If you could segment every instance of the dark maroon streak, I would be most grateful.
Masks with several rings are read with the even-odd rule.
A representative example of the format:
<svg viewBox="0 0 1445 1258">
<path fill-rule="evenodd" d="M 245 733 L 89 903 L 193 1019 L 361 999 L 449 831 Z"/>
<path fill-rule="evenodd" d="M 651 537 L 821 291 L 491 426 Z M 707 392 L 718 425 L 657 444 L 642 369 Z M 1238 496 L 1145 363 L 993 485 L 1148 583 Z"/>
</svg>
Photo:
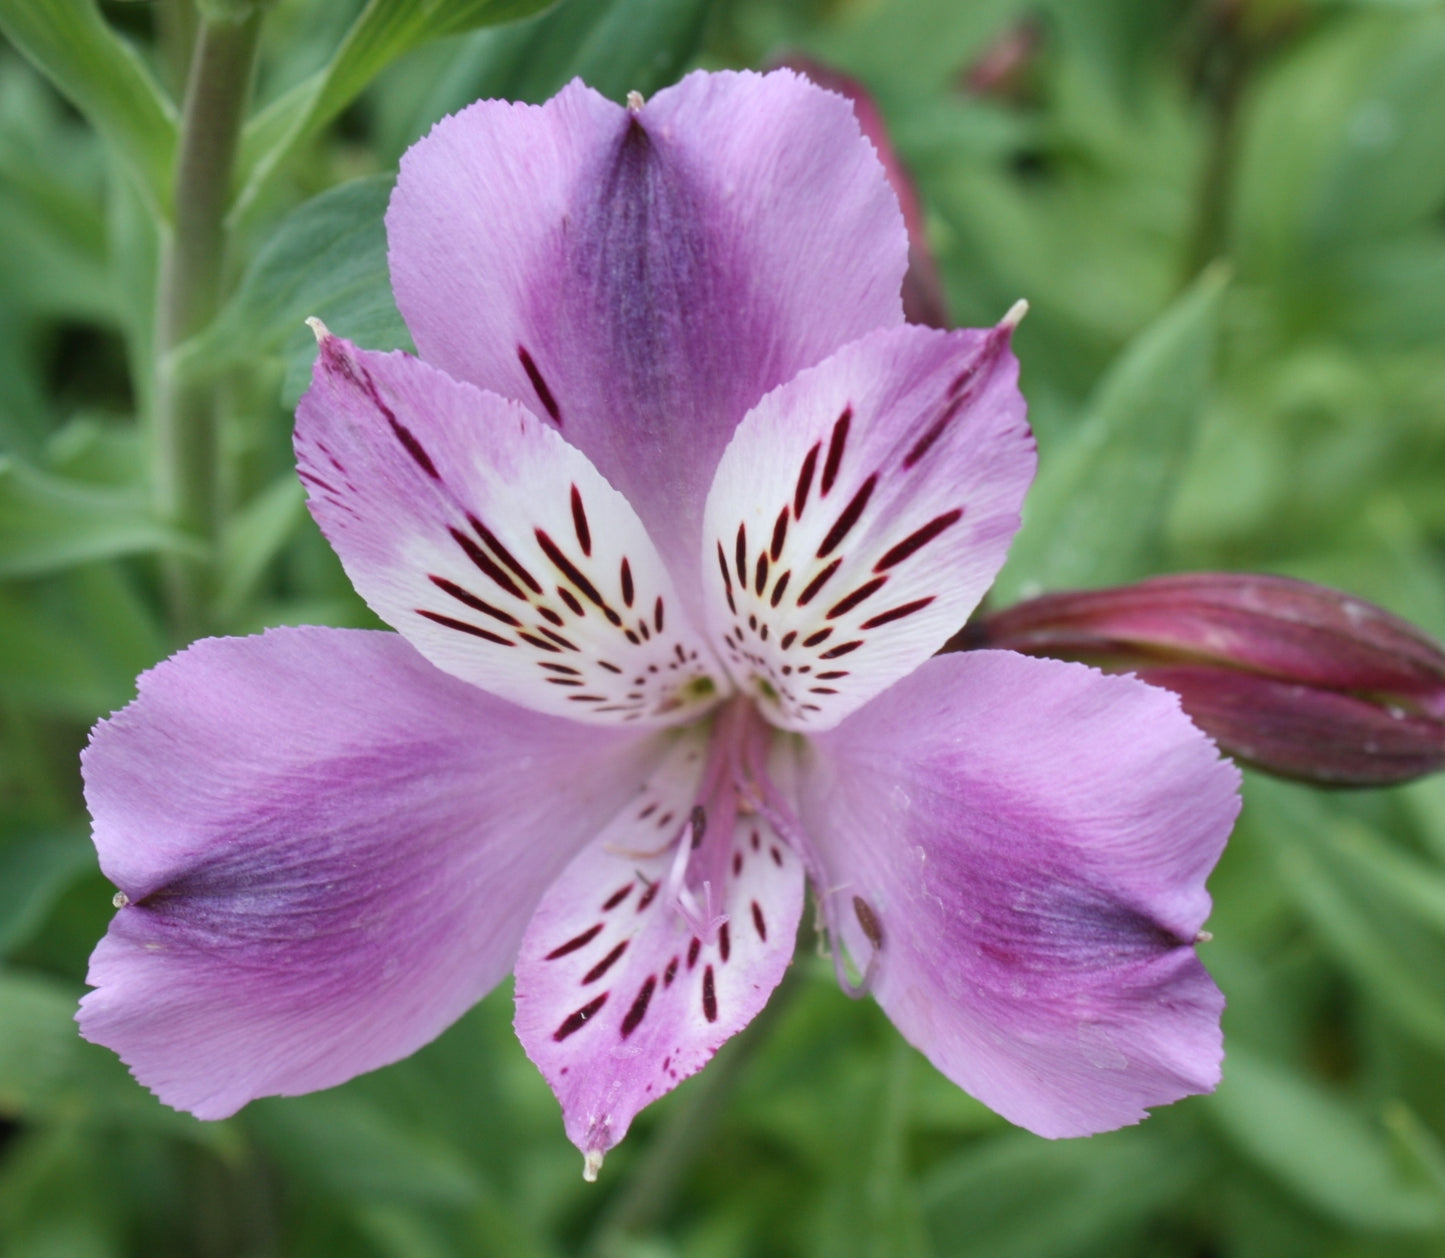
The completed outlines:
<svg viewBox="0 0 1445 1258">
<path fill-rule="evenodd" d="M 519 599 L 525 599 L 525 595 L 520 587 L 469 537 L 456 528 L 449 526 L 448 531 L 453 538 L 479 570 L 506 592 Z"/>
<path fill-rule="evenodd" d="M 791 570 L 786 570 L 780 576 L 775 584 L 770 600 L 770 605 L 776 608 L 780 603 L 791 576 Z"/>
<path fill-rule="evenodd" d="M 930 521 L 886 552 L 872 570 L 876 573 L 881 573 L 906 559 L 938 536 L 964 515 L 963 508 L 956 508 Z"/>
<path fill-rule="evenodd" d="M 539 544 L 548 558 L 563 574 L 587 599 L 600 608 L 606 609 L 606 604 L 600 593 L 590 581 L 571 561 L 543 529 L 534 529 L 534 534 Z"/>
<path fill-rule="evenodd" d="M 736 608 L 733 596 L 732 583 L 726 557 L 720 541 L 717 542 L 717 552 L 720 569 L 724 583 L 726 596 L 729 607 L 732 612 L 736 613 Z"/>
<path fill-rule="evenodd" d="M 414 609 L 417 614 L 441 626 L 477 637 L 492 643 L 513 648 L 517 643 L 480 627 L 437 613 L 418 608 Z"/>
<path fill-rule="evenodd" d="M 579 687 L 583 686 L 587 683 L 579 678 L 548 677 L 544 679 L 547 683 L 563 687 Z"/>
<path fill-rule="evenodd" d="M 383 412 L 394 434 L 410 456 L 426 474 L 435 480 L 440 481 L 439 473 L 427 452 L 412 432 L 398 421 L 388 409 L 382 407 Z"/>
<path fill-rule="evenodd" d="M 573 694 L 566 696 L 569 701 L 587 703 L 602 703 L 606 701 L 606 696 L 590 694 L 580 695 Z"/>
<path fill-rule="evenodd" d="M 779 849 L 775 846 L 770 845 L 770 855 L 776 866 L 780 868 L 783 866 L 783 860 Z"/>
<path fill-rule="evenodd" d="M 536 594 L 542 594 L 542 587 L 532 575 L 512 554 L 496 535 L 475 516 L 469 513 L 467 517 L 469 523 L 483 543 L 490 548 L 499 561 L 508 568 Z"/>
<path fill-rule="evenodd" d="M 821 443 L 815 443 L 806 456 L 801 467 L 793 502 L 793 516 L 797 519 L 801 519 L 815 471 Z"/>
<path fill-rule="evenodd" d="M 537 626 L 537 630 L 546 638 L 562 648 L 576 652 L 580 650 L 578 646 L 565 637 L 543 626 Z"/>
<path fill-rule="evenodd" d="M 785 505 L 780 512 L 773 530 L 769 551 L 771 558 L 775 563 L 779 560 L 785 541 L 790 517 L 788 507 Z"/>
<path fill-rule="evenodd" d="M 625 952 L 631 939 L 625 939 L 618 944 L 589 970 L 582 980 L 582 985 L 589 985 L 602 977 Z"/>
<path fill-rule="evenodd" d="M 625 607 L 631 608 L 633 604 L 635 593 L 633 578 L 628 558 L 624 557 L 621 562 L 620 577 L 622 595 Z"/>
<path fill-rule="evenodd" d="M 849 675 L 848 670 L 832 670 L 823 672 L 816 674 L 818 680 L 830 680 L 842 678 Z"/>
<path fill-rule="evenodd" d="M 731 945 L 729 924 L 725 922 L 720 926 L 718 934 L 718 947 L 722 962 L 726 963 L 730 958 Z"/>
<path fill-rule="evenodd" d="M 766 587 L 769 573 L 769 557 L 766 551 L 758 556 L 756 568 L 754 588 L 757 595 L 761 596 Z"/>
<path fill-rule="evenodd" d="M 796 639 L 797 635 L 797 631 L 791 630 L 780 639 L 779 644 L 780 649 L 786 651 Z"/>
<path fill-rule="evenodd" d="M 740 522 L 735 545 L 735 558 L 738 581 L 745 590 L 747 583 L 747 549 L 745 525 Z"/>
<path fill-rule="evenodd" d="M 592 941 L 603 930 L 603 923 L 599 922 L 592 927 L 559 946 L 545 956 L 545 960 L 555 960 L 580 949 Z"/>
<path fill-rule="evenodd" d="M 561 626 L 564 622 L 562 617 L 549 607 L 538 605 L 535 610 L 550 624 L 556 626 Z"/>
<path fill-rule="evenodd" d="M 517 351 L 520 362 L 545 410 L 552 420 L 560 426 L 562 421 L 558 404 L 527 350 L 518 344 Z"/>
<path fill-rule="evenodd" d="M 519 630 L 518 636 L 522 641 L 538 649 L 553 653 L 559 653 L 560 648 L 542 639 Z"/>
<path fill-rule="evenodd" d="M 679 966 L 679 958 L 675 955 L 668 964 L 664 972 L 663 979 L 664 988 L 670 986 L 676 976 Z"/>
<path fill-rule="evenodd" d="M 339 491 L 323 479 L 303 469 L 298 469 L 298 477 L 304 481 L 313 484 L 334 495 L 339 495 Z"/>
<path fill-rule="evenodd" d="M 878 474 L 873 472 L 863 483 L 848 505 L 843 510 L 824 539 L 815 557 L 822 559 L 833 551 L 855 525 L 865 509 L 877 482 Z"/>
<path fill-rule="evenodd" d="M 655 899 L 661 882 L 655 881 L 646 885 L 646 889 L 635 908 L 638 913 L 644 912 Z"/>
<path fill-rule="evenodd" d="M 835 559 L 813 578 L 799 595 L 797 601 L 798 607 L 807 606 L 837 570 L 842 562 L 842 557 Z"/>
<path fill-rule="evenodd" d="M 654 614 L 654 625 L 656 633 L 662 633 L 664 626 L 664 605 L 662 597 L 658 596 L 655 603 Z"/>
<path fill-rule="evenodd" d="M 966 393 L 949 402 L 939 417 L 905 456 L 902 466 L 904 470 L 909 470 L 922 459 L 941 436 L 957 413 L 971 399 Z"/>
<path fill-rule="evenodd" d="M 934 601 L 934 595 L 892 608 L 862 623 L 860 628 L 864 630 L 871 630 L 916 613 L 926 607 Z"/>
<path fill-rule="evenodd" d="M 598 660 L 597 663 L 600 668 L 619 675 L 624 671 L 621 668 L 607 661 L 602 660 Z"/>
<path fill-rule="evenodd" d="M 690 971 L 695 965 L 699 955 L 701 946 L 701 941 L 697 937 L 693 937 L 690 942 L 687 953 L 687 967 Z"/>
<path fill-rule="evenodd" d="M 754 899 L 751 903 L 751 913 L 756 932 L 761 941 L 766 942 L 767 938 L 766 924 L 762 910 L 758 903 Z"/>
<path fill-rule="evenodd" d="M 839 693 L 836 688 L 820 686 L 811 686 L 808 693 L 823 695 L 833 695 Z"/>
<path fill-rule="evenodd" d="M 521 622 L 506 611 L 494 607 L 448 579 L 433 574 L 428 577 L 432 583 L 458 601 L 471 608 L 512 627 L 519 627 Z"/>
<path fill-rule="evenodd" d="M 839 470 L 851 422 L 852 414 L 851 405 L 845 408 L 834 426 L 820 484 L 820 496 L 826 496 L 834 483 Z"/>
<path fill-rule="evenodd" d="M 559 596 L 573 613 L 579 617 L 585 615 L 585 609 L 579 600 L 568 590 L 557 586 L 557 592 Z"/>
<path fill-rule="evenodd" d="M 705 809 L 699 804 L 694 804 L 689 817 L 689 823 L 691 831 L 691 846 L 694 851 L 701 845 L 706 832 L 707 819 Z"/>
<path fill-rule="evenodd" d="M 741 874 L 743 864 L 743 854 L 740 852 L 735 852 L 733 856 L 732 865 L 732 871 L 735 878 Z"/>
<path fill-rule="evenodd" d="M 621 1023 L 621 1038 L 627 1038 L 643 1020 L 657 983 L 656 975 L 649 975 Z"/>
<path fill-rule="evenodd" d="M 580 670 L 568 665 L 544 661 L 539 661 L 539 666 L 545 670 L 570 676 L 577 677 L 581 675 Z"/>
<path fill-rule="evenodd" d="M 584 556 L 591 557 L 591 538 L 589 526 L 580 492 L 574 483 L 570 491 L 570 502 L 575 532 L 580 547 Z"/>
<path fill-rule="evenodd" d="M 815 632 L 804 639 L 802 645 L 806 648 L 810 648 L 818 645 L 827 640 L 833 634 L 833 627 L 827 627 Z"/>
<path fill-rule="evenodd" d="M 577 1031 L 594 1015 L 600 1010 L 607 1000 L 609 993 L 604 992 L 566 1018 L 553 1035 L 554 1042 L 561 1042 Z"/>
<path fill-rule="evenodd" d="M 825 619 L 835 619 L 851 611 L 875 593 L 888 580 L 883 575 L 872 579 L 856 589 L 831 607 L 825 614 Z"/>
<path fill-rule="evenodd" d="M 702 985 L 702 1004 L 704 1014 L 708 1022 L 715 1022 L 718 1014 L 713 968 L 709 964 L 705 968 Z"/>
<path fill-rule="evenodd" d="M 602 906 L 602 911 L 610 911 L 625 900 L 631 893 L 635 885 L 635 882 L 629 882 L 611 895 Z"/>
<path fill-rule="evenodd" d="M 870 905 L 860 897 L 853 896 L 853 905 L 857 919 L 862 930 L 872 946 L 876 949 L 881 947 L 883 940 L 881 926 Z"/>
<path fill-rule="evenodd" d="M 855 640 L 833 647 L 819 654 L 819 658 L 823 660 L 831 660 L 849 654 L 863 645 L 863 640 Z"/>
</svg>

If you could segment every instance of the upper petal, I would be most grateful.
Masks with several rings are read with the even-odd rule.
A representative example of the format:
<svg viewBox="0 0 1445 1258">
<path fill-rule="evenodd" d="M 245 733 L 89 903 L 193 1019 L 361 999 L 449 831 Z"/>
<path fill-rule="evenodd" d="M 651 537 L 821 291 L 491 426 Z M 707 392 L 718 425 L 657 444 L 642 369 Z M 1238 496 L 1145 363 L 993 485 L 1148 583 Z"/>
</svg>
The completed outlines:
<svg viewBox="0 0 1445 1258">
<path fill-rule="evenodd" d="M 768 395 L 743 421 L 722 459 L 707 502 L 703 540 L 708 616 L 714 642 L 735 681 L 774 723 L 793 729 L 829 728 L 934 653 L 975 607 L 1004 561 L 1037 460 L 1005 323 L 994 329 L 950 332 L 908 327 L 871 333 Z"/>
<path fill-rule="evenodd" d="M 798 811 L 826 866 L 832 924 L 854 958 L 871 968 L 874 994 L 900 1030 L 952 1079 L 1012 1121 L 1048 1137 L 1087 1134 L 1137 1122 L 1146 1108 L 1214 1087 L 1219 1077 L 1221 998 L 1192 947 L 1210 906 L 1203 881 L 1219 855 L 1238 809 L 1238 773 L 1184 717 L 1172 695 L 1127 677 L 1107 676 L 1082 666 L 994 651 L 937 657 L 838 727 L 812 739 L 797 768 Z"/>
<path fill-rule="evenodd" d="M 405 1056 L 435 1036 L 498 982 L 512 966 L 525 925 L 544 890 L 578 849 L 634 795 L 660 753 L 646 735 L 592 728 L 516 708 L 435 670 L 396 634 L 312 628 L 276 630 L 256 638 L 203 640 L 141 677 L 138 699 L 95 730 L 82 764 L 102 869 L 120 890 L 122 906 L 94 955 L 79 1021 L 85 1037 L 112 1047 L 163 1101 L 206 1118 L 222 1118 L 257 1096 L 325 1088 Z"/>
<path fill-rule="evenodd" d="M 495 694 L 534 709 L 600 723 L 676 723 L 710 705 L 728 682 L 701 634 L 692 628 L 666 569 L 632 508 L 579 451 L 522 406 L 458 381 L 408 355 L 370 353 L 323 333 L 313 384 L 298 408 L 295 446 L 312 511 L 363 598 L 434 664 Z"/>
<path fill-rule="evenodd" d="M 546 412 L 633 503 L 679 575 L 692 566 L 703 498 L 714 467 L 735 425 L 763 393 L 871 328 L 899 323 L 907 242 L 896 200 L 846 101 L 789 72 L 704 74 L 699 71 L 632 112 L 575 82 L 542 107 L 483 101 L 443 121 L 405 156 L 387 221 L 396 298 L 422 356 L 457 375 Z"/>
</svg>

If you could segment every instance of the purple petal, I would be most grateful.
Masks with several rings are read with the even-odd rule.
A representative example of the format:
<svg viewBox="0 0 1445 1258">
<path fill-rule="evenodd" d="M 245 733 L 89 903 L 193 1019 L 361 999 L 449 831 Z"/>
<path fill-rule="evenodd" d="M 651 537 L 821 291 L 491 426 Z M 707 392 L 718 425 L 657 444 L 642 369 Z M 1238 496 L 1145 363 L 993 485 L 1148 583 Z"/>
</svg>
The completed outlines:
<svg viewBox="0 0 1445 1258">
<path fill-rule="evenodd" d="M 834 730 L 813 738 L 798 775 L 799 813 L 828 870 L 831 918 L 854 960 L 872 969 L 874 994 L 898 1027 L 946 1075 L 1015 1123 L 1048 1137 L 1088 1134 L 1139 1121 L 1147 1107 L 1213 1088 L 1219 1078 L 1221 997 L 1192 948 L 1210 906 L 1204 884 L 1238 811 L 1238 773 L 1183 716 L 1173 696 L 1127 677 L 1106 676 L 1083 666 L 989 651 L 936 658 Z"/>
<path fill-rule="evenodd" d="M 394 634 L 308 628 L 271 631 L 262 637 L 204 640 L 141 677 L 139 699 L 96 729 L 82 762 L 101 864 L 124 904 L 95 953 L 79 1018 L 84 1036 L 114 1049 L 164 1102 L 207 1119 L 225 1117 L 255 1097 L 321 1089 L 403 1057 L 434 1037 L 499 981 L 511 966 L 524 928 L 546 885 L 636 791 L 660 752 L 646 736 L 591 728 L 518 709 L 440 673 Z"/>
<path fill-rule="evenodd" d="M 702 504 L 713 469 L 735 425 L 763 393 L 870 329 L 898 324 L 908 244 L 895 197 L 847 102 L 788 72 L 693 74 L 632 113 L 576 82 L 541 108 L 483 101 L 442 122 L 404 157 L 387 224 L 396 297 L 422 355 L 451 373 L 546 412 L 632 502 L 678 575 L 693 568 Z"/>
<path fill-rule="evenodd" d="M 992 330 L 945 333 L 913 326 L 877 332 L 846 347 L 767 396 L 745 419 L 723 457 L 705 510 L 705 570 L 712 637 L 737 684 L 776 724 L 795 729 L 828 729 L 934 653 L 975 607 L 1002 565 L 1037 460 L 1005 323 Z"/>
<path fill-rule="evenodd" d="M 524 938 L 516 969 L 516 1029 L 525 1049 L 544 1074 L 563 1106 L 568 1136 L 586 1156 L 590 1178 L 605 1152 L 622 1139 L 636 1113 L 707 1063 L 720 1045 L 758 1014 L 791 961 L 803 899 L 803 871 L 797 858 L 756 815 L 712 817 L 705 824 L 707 849 L 691 854 L 722 870 L 723 885 L 703 908 L 706 924 L 686 921 L 668 892 L 679 840 L 691 846 L 695 832 L 689 821 L 708 731 L 690 731 L 630 809 L 577 857 L 546 895 Z"/>
<path fill-rule="evenodd" d="M 295 445 L 312 511 L 363 598 L 437 667 L 527 708 L 597 723 L 677 723 L 705 710 L 729 684 L 701 634 L 691 628 L 663 563 L 629 504 L 558 433 L 519 405 L 460 382 L 405 354 L 371 354 L 325 333 L 311 387 L 299 406 Z"/>
</svg>

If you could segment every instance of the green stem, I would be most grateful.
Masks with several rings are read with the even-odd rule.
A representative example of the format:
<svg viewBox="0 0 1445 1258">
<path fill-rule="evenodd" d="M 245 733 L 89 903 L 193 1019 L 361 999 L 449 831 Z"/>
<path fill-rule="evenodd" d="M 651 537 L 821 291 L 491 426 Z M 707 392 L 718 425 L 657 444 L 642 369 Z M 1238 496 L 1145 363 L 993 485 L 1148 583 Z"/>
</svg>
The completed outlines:
<svg viewBox="0 0 1445 1258">
<path fill-rule="evenodd" d="M 156 364 L 153 480 L 159 517 L 201 540 L 207 551 L 203 557 L 168 560 L 165 575 L 166 593 L 173 629 L 187 639 L 205 630 L 221 522 L 215 385 L 195 385 L 177 377 L 172 351 L 206 325 L 215 311 L 220 290 L 226 240 L 224 220 L 236 151 L 250 86 L 260 27 L 259 9 L 236 22 L 204 17 L 196 35 L 181 120 L 177 157 L 173 232 L 162 257 L 155 343 Z"/>
</svg>

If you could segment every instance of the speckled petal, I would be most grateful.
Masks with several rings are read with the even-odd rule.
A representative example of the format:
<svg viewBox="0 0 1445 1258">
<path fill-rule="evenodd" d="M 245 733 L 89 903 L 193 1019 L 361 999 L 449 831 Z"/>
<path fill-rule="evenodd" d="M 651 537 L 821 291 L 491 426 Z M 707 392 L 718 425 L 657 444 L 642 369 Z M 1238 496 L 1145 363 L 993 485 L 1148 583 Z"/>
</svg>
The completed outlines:
<svg viewBox="0 0 1445 1258">
<path fill-rule="evenodd" d="M 589 727 L 516 708 L 437 671 L 395 634 L 290 628 L 251 638 L 204 640 L 143 676 L 135 702 L 96 728 L 83 762 L 101 867 L 121 892 L 121 908 L 94 954 L 79 1020 L 85 1037 L 113 1048 L 164 1102 L 204 1118 L 224 1118 L 255 1097 L 317 1090 L 404 1057 L 437 1035 L 508 973 L 530 913 L 550 881 L 635 793 L 661 752 L 647 735 Z"/>
<path fill-rule="evenodd" d="M 1128 677 L 1106 676 L 1080 665 L 989 651 L 938 657 L 831 731 L 813 737 L 795 768 L 799 815 L 827 869 L 830 920 L 895 1025 L 949 1077 L 1015 1123 L 1049 1137 L 1083 1135 L 1137 1122 L 1149 1107 L 1213 1088 L 1220 1077 L 1222 997 L 1195 955 L 1194 945 L 1210 905 L 1204 885 L 1238 811 L 1238 773 L 1184 717 L 1173 696 Z"/>
<path fill-rule="evenodd" d="M 461 382 L 408 355 L 371 353 L 323 333 L 312 387 L 299 406 L 295 442 L 301 478 L 308 488 L 311 509 L 363 598 L 436 666 L 505 699 L 541 711 L 600 724 L 669 724 L 687 720 L 709 707 L 729 684 L 701 633 L 693 629 L 656 549 L 629 504 L 574 447 L 524 407 Z"/>
<path fill-rule="evenodd" d="M 945 332 L 915 326 L 878 332 L 857 341 L 768 395 L 741 424 L 722 460 L 706 507 L 703 558 L 711 636 L 736 683 L 776 725 L 803 731 L 829 728 L 927 659 L 963 623 L 1002 566 L 1037 459 L 1005 322 L 995 329 Z"/>
</svg>

